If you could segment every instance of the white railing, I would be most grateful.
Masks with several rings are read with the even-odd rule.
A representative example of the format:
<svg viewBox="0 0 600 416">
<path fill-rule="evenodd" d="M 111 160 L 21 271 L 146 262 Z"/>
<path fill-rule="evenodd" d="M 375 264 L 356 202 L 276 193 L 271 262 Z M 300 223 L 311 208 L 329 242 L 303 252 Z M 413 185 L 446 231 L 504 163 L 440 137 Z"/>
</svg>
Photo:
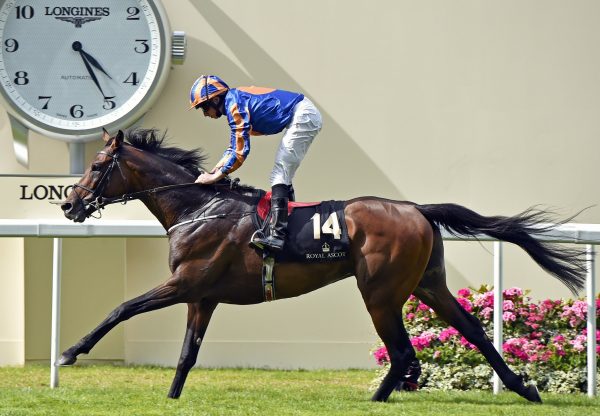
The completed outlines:
<svg viewBox="0 0 600 416">
<path fill-rule="evenodd" d="M 62 261 L 62 238 L 69 237 L 165 237 L 165 229 L 156 221 L 91 221 L 81 224 L 63 221 L 39 220 L 0 220 L 0 237 L 54 237 L 53 260 L 51 350 L 51 378 L 50 385 L 53 389 L 58 386 L 58 369 L 56 362 L 59 353 L 60 309 L 60 286 Z M 596 395 L 597 366 L 596 359 L 596 322 L 594 245 L 600 244 L 600 224 L 563 224 L 550 233 L 546 233 L 541 239 L 561 243 L 587 244 L 588 273 L 586 281 L 587 317 L 587 362 L 588 396 L 592 397 Z M 477 241 L 494 241 L 494 346 L 502 356 L 502 310 L 503 262 L 502 243 L 486 236 L 478 236 Z M 473 238 L 456 237 L 443 230 L 442 235 L 445 240 L 463 241 L 474 240 Z M 500 379 L 494 373 L 494 393 L 498 393 L 501 389 Z"/>
</svg>

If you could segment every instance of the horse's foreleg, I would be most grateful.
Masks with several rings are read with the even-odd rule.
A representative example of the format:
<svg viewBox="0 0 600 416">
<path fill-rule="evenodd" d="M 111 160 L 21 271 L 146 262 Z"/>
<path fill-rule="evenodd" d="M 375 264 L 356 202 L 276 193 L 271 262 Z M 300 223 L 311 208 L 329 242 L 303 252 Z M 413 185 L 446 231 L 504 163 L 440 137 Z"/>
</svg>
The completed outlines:
<svg viewBox="0 0 600 416">
<path fill-rule="evenodd" d="M 213 312 L 218 303 L 210 302 L 201 302 L 203 303 L 188 304 L 188 321 L 180 358 L 177 367 L 175 376 L 168 394 L 168 398 L 179 398 L 188 374 L 191 368 L 195 365 L 200 347 L 206 331 Z"/>
<path fill-rule="evenodd" d="M 180 302 L 180 297 L 177 286 L 167 282 L 132 300 L 125 302 L 111 312 L 105 320 L 75 345 L 63 352 L 58 362 L 58 365 L 71 365 L 75 363 L 79 354 L 89 352 L 97 342 L 119 323 L 139 314 L 146 312 L 163 308 Z"/>
</svg>

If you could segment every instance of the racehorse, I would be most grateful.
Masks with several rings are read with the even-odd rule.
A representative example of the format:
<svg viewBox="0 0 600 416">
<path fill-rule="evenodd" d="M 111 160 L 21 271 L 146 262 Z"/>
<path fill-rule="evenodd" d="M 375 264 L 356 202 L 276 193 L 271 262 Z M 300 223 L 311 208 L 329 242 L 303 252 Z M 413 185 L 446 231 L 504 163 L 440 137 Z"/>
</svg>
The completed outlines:
<svg viewBox="0 0 600 416">
<path fill-rule="evenodd" d="M 61 207 L 66 217 L 76 222 L 82 222 L 93 213 L 112 203 L 140 199 L 168 231 L 170 249 L 169 264 L 172 274 L 164 283 L 144 294 L 120 305 L 92 331 L 62 354 L 58 365 L 72 365 L 80 354 L 89 352 L 98 341 L 119 323 L 136 315 L 180 303 L 188 304 L 187 326 L 180 357 L 168 397 L 178 399 L 190 370 L 194 365 L 212 314 L 219 303 L 246 305 L 265 301 L 261 278 L 262 254 L 248 244 L 255 229 L 250 216 L 256 210 L 257 190 L 228 180 L 212 185 L 193 184 L 206 158 L 199 150 L 187 151 L 164 144 L 165 135 L 151 129 L 137 129 L 111 136 L 104 130 L 105 144 Z M 412 293 L 458 331 L 483 354 L 507 388 L 531 401 L 542 402 L 535 385 L 526 386 L 522 377 L 510 370 L 485 333 L 478 319 L 463 309 L 450 292 L 446 283 L 443 242 L 440 227 L 462 236 L 485 235 L 520 246 L 544 269 L 574 291 L 582 289 L 585 273 L 585 262 L 580 251 L 552 245 L 534 238 L 551 230 L 545 211 L 529 210 L 512 217 L 482 215 L 456 204 L 423 205 L 368 196 L 344 201 L 344 215 L 350 242 L 350 257 L 331 263 L 279 263 L 275 265 L 278 298 L 296 297 L 353 275 L 377 332 L 387 349 L 391 363 L 390 369 L 372 398 L 376 401 L 385 401 L 408 373 L 416 357 L 403 323 L 402 307 Z"/>
</svg>

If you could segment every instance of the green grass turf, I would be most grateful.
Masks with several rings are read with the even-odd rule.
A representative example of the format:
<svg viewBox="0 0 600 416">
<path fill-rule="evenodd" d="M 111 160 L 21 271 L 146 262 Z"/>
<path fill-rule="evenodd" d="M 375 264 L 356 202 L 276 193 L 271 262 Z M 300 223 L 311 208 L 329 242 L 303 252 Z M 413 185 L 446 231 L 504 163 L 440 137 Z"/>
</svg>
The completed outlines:
<svg viewBox="0 0 600 416">
<path fill-rule="evenodd" d="M 167 399 L 166 395 L 174 374 L 174 369 L 143 367 L 122 367 L 105 365 L 65 368 L 60 370 L 60 388 L 49 389 L 49 368 L 41 365 L 29 365 L 22 368 L 8 367 L 0 368 L 0 415 L 248 415 L 441 415 L 445 416 L 506 415 L 572 415 L 585 416 L 600 415 L 600 398 L 591 399 L 584 395 L 567 395 L 541 394 L 545 404 L 532 404 L 512 393 L 505 393 L 495 396 L 489 392 L 436 392 L 394 393 L 388 403 L 371 403 L 368 385 L 375 372 L 362 370 L 340 371 L 279 371 L 240 369 L 208 370 L 192 369 L 180 400 Z"/>
</svg>

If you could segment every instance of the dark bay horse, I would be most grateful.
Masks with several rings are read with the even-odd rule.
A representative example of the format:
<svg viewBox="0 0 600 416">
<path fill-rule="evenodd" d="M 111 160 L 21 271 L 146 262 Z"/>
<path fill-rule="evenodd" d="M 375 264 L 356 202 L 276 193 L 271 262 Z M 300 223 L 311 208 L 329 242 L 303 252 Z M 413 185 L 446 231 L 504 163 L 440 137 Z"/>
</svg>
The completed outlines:
<svg viewBox="0 0 600 416">
<path fill-rule="evenodd" d="M 261 279 L 262 255 L 248 245 L 254 228 L 250 215 L 256 208 L 256 189 L 244 186 L 232 187 L 230 182 L 208 185 L 193 184 L 204 158 L 200 153 L 166 146 L 157 131 L 137 129 L 111 137 L 104 133 L 106 143 L 62 206 L 65 217 L 81 223 L 95 211 L 111 203 L 133 199 L 141 200 L 169 232 L 171 276 L 162 284 L 146 293 L 119 306 L 95 329 L 62 354 L 59 365 L 74 364 L 78 355 L 89 352 L 98 341 L 119 323 L 138 314 L 180 303 L 188 303 L 187 328 L 180 357 L 168 396 L 175 399 L 180 396 L 188 373 L 194 365 L 212 314 L 219 303 L 254 304 L 265 301 Z M 415 353 L 403 324 L 402 307 L 412 292 L 479 349 L 508 388 L 530 401 L 542 401 L 535 386 L 525 386 L 522 377 L 510 370 L 486 335 L 479 321 L 461 307 L 447 288 L 440 226 L 458 235 L 470 236 L 482 234 L 519 245 L 543 268 L 574 291 L 582 288 L 585 274 L 585 262 L 579 251 L 554 246 L 533 238 L 550 229 L 543 211 L 528 211 L 513 217 L 485 217 L 456 204 L 421 205 L 373 197 L 360 197 L 345 202 L 344 212 L 350 243 L 350 257 L 334 263 L 282 263 L 275 266 L 278 298 L 295 297 L 348 277 L 355 276 L 358 287 L 377 332 L 387 348 L 391 362 L 391 367 L 372 399 L 384 402 L 409 372 L 409 365 L 415 362 Z M 199 216 L 204 220 L 193 222 L 185 222 Z"/>
</svg>

